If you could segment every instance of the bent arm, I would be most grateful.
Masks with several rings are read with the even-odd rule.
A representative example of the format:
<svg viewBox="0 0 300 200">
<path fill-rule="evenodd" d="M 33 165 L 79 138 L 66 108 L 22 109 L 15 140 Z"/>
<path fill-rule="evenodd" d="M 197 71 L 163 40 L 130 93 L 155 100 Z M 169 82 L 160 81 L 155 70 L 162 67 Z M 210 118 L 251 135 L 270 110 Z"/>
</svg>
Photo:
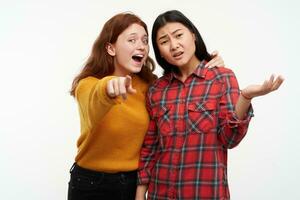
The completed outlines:
<svg viewBox="0 0 300 200">
<path fill-rule="evenodd" d="M 87 123 L 90 128 L 100 121 L 105 115 L 114 105 L 118 103 L 118 99 L 109 97 L 106 91 L 106 86 L 107 82 L 113 78 L 113 76 L 110 76 L 99 79 L 93 77 L 89 77 L 84 79 L 80 81 L 75 91 L 75 96 L 78 103 L 79 109 L 81 114 L 83 118 Z"/>
</svg>

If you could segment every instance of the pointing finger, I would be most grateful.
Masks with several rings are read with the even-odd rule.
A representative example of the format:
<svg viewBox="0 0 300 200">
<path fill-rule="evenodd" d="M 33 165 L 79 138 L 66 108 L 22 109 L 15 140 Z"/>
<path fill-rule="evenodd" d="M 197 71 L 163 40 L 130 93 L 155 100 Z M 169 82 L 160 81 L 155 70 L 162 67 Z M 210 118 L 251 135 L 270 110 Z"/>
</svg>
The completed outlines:
<svg viewBox="0 0 300 200">
<path fill-rule="evenodd" d="M 136 93 L 136 91 L 132 86 L 132 80 L 131 76 L 127 75 L 125 79 L 125 85 L 128 93 L 132 94 Z"/>
</svg>

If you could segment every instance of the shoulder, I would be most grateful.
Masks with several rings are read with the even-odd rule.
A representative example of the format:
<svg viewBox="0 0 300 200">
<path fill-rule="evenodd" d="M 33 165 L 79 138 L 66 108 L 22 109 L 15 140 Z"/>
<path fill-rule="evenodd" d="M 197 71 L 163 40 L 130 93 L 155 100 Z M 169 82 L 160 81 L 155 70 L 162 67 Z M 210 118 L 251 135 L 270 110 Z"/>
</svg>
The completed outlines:
<svg viewBox="0 0 300 200">
<path fill-rule="evenodd" d="M 151 83 L 148 83 L 138 76 L 137 75 L 133 75 L 135 76 L 132 76 L 132 84 L 133 88 L 140 88 L 141 91 L 145 93 L 147 90 L 150 84 Z"/>
<path fill-rule="evenodd" d="M 213 67 L 215 68 L 208 69 L 206 76 L 206 79 L 211 80 L 217 80 L 221 82 L 225 81 L 223 80 L 229 77 L 235 77 L 235 75 L 232 69 L 231 69 L 224 67 Z"/>
<path fill-rule="evenodd" d="M 168 74 L 166 75 L 165 75 L 157 79 L 150 85 L 149 89 L 162 89 L 166 87 L 168 84 L 169 86 L 170 81 L 169 77 L 170 75 Z"/>
<path fill-rule="evenodd" d="M 96 84 L 97 83 L 99 79 L 95 77 L 90 76 L 85 78 L 84 78 L 80 80 L 76 89 L 78 90 L 79 89 L 89 87 Z"/>
<path fill-rule="evenodd" d="M 218 72 L 221 74 L 230 74 L 234 73 L 232 69 L 224 67 L 218 67 L 220 68 L 217 67 Z"/>
<path fill-rule="evenodd" d="M 161 101 L 163 97 L 163 93 L 166 92 L 166 87 L 167 89 L 170 84 L 170 80 L 168 76 L 169 75 L 164 75 L 153 82 L 149 87 L 147 94 L 147 101 L 153 106 L 157 105 Z"/>
<path fill-rule="evenodd" d="M 84 78 L 79 81 L 78 86 L 82 86 L 83 85 L 96 83 L 99 79 L 95 77 L 91 76 L 87 76 L 89 77 Z"/>
</svg>

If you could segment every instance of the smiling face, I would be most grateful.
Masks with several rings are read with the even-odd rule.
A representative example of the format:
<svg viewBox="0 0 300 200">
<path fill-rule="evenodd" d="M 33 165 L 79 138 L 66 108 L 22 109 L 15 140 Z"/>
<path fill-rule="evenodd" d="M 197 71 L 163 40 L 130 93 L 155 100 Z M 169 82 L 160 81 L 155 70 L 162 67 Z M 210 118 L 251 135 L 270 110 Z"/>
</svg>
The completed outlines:
<svg viewBox="0 0 300 200">
<path fill-rule="evenodd" d="M 177 22 L 170 22 L 165 25 L 158 30 L 156 40 L 157 44 L 160 54 L 166 61 L 175 66 L 176 66 L 181 70 L 196 67 L 200 62 L 195 55 L 196 46 L 195 45 L 195 35 L 186 27 L 182 24 Z"/>
<path fill-rule="evenodd" d="M 146 60 L 149 52 L 148 36 L 145 30 L 141 25 L 137 24 L 132 24 L 119 35 L 117 41 L 113 44 L 108 44 L 107 51 L 110 55 L 114 57 L 114 69 L 115 67 L 114 75 L 119 76 L 125 76 L 132 73 L 136 73 L 140 72 L 142 67 Z"/>
</svg>

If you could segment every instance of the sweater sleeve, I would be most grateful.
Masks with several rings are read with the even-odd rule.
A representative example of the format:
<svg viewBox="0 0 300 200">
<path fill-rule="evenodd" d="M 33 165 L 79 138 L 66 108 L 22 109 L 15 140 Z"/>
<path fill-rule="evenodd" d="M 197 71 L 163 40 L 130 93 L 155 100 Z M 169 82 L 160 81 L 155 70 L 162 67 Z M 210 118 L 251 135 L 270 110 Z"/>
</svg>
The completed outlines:
<svg viewBox="0 0 300 200">
<path fill-rule="evenodd" d="M 88 128 L 92 128 L 95 124 L 99 122 L 111 108 L 111 107 L 120 102 L 120 98 L 111 98 L 107 95 L 106 88 L 107 82 L 115 76 L 108 76 L 101 79 L 93 78 L 95 77 L 89 77 L 81 80 L 78 85 L 75 91 L 75 96 L 79 106 L 80 112 L 82 116 L 88 127 Z"/>
</svg>

